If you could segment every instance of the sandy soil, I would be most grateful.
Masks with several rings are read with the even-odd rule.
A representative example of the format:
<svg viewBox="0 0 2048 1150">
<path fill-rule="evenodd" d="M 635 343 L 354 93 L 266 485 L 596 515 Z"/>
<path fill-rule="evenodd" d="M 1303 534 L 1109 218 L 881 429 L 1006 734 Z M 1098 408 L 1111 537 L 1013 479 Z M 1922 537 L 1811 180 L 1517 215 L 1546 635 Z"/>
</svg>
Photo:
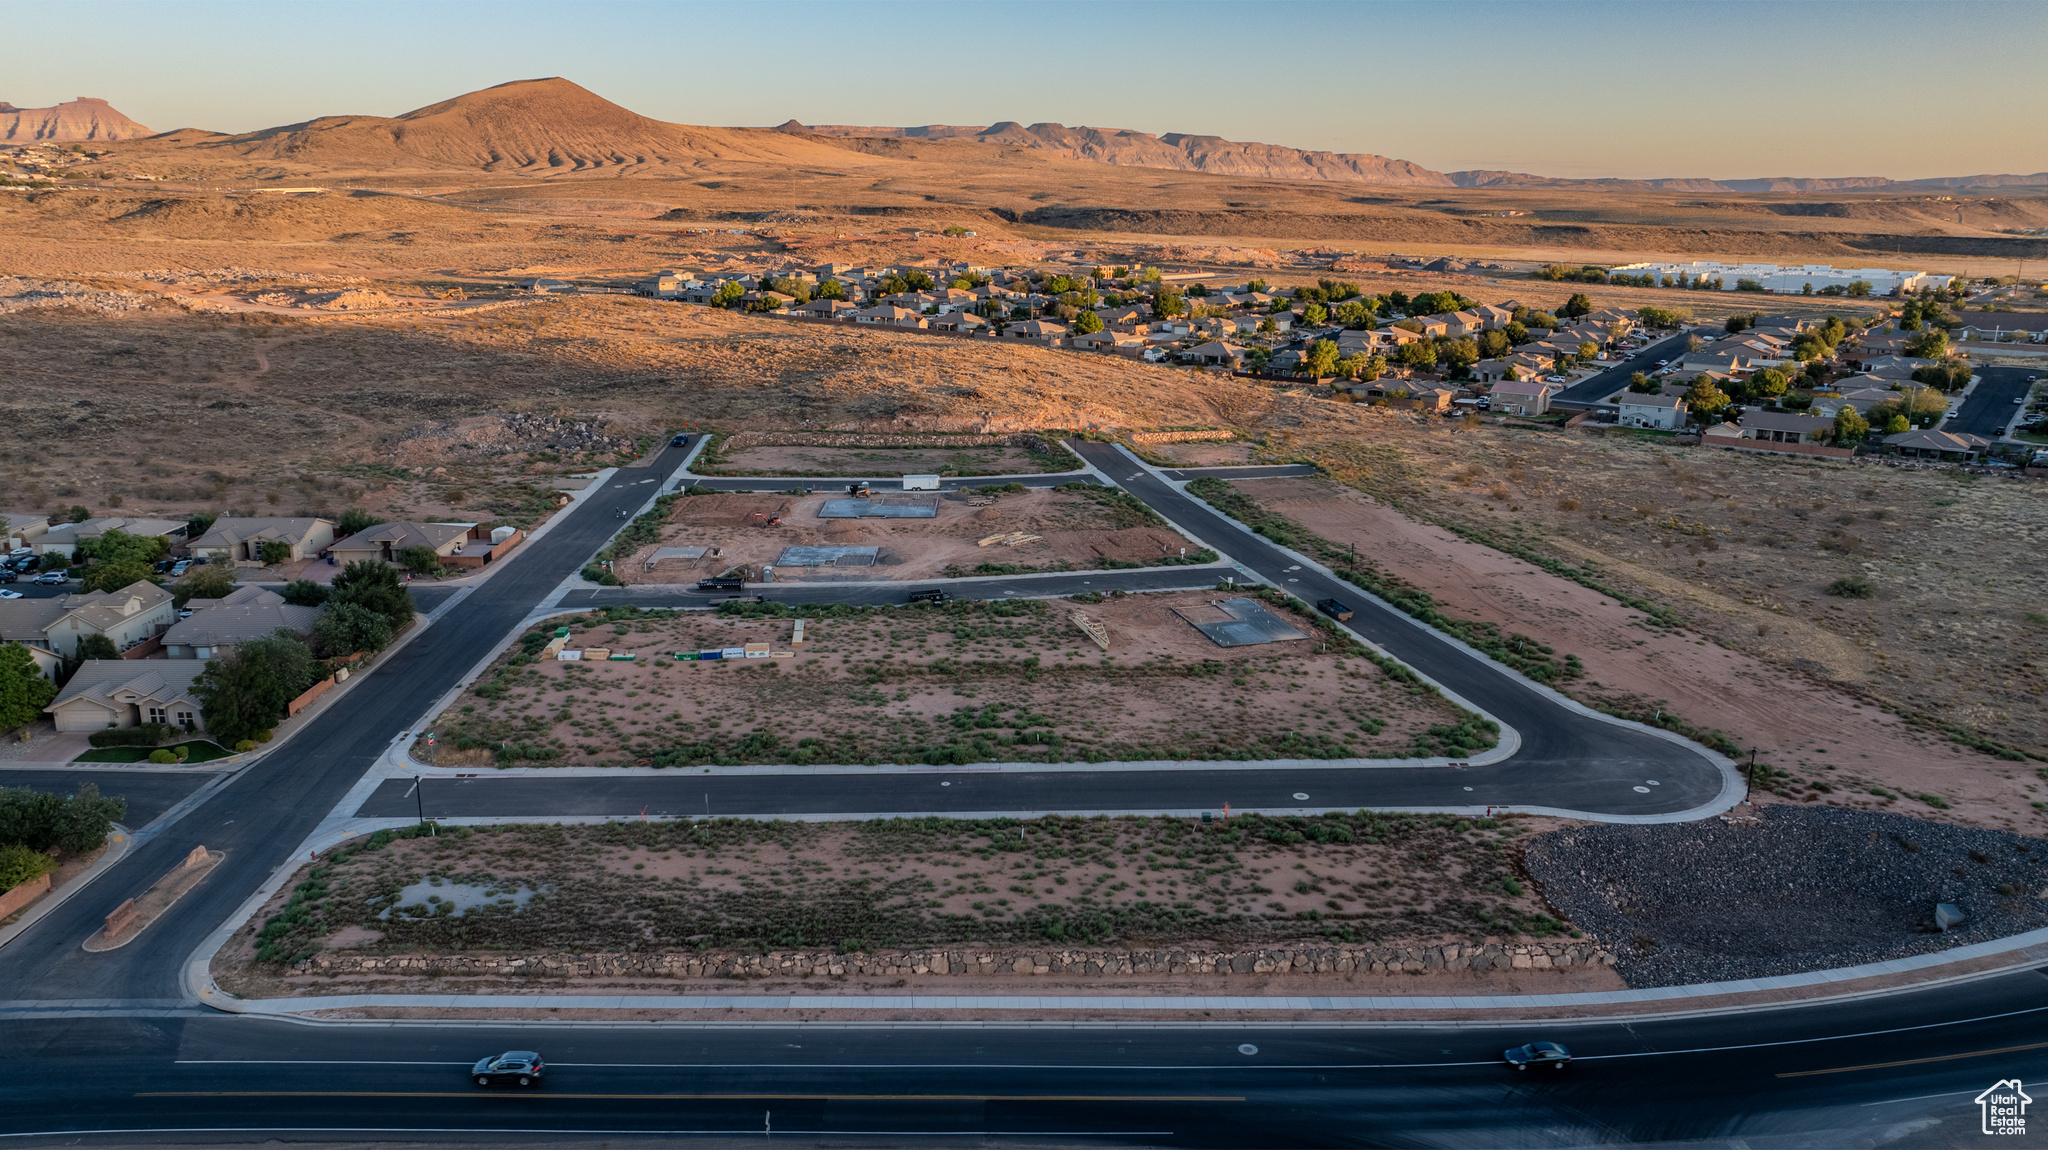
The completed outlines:
<svg viewBox="0 0 2048 1150">
<path fill-rule="evenodd" d="M 1865 699 L 1752 654 L 1719 645 L 1689 630 L 1645 626 L 1641 612 L 1491 548 L 1464 541 L 1445 529 L 1417 521 L 1354 490 L 1321 480 L 1277 479 L 1243 482 L 1242 487 L 1266 506 L 1339 543 L 1354 543 L 1386 570 L 1427 590 L 1456 616 L 1493 621 L 1581 657 L 1587 668 L 1585 681 L 1568 689 L 1587 698 L 1643 695 L 1701 725 L 1720 728 L 1745 746 L 1757 746 L 1760 761 L 1831 789 L 1825 793 L 1797 786 L 1800 801 L 1881 809 L 2025 831 L 2040 827 L 2029 802 L 2037 796 L 2032 770 L 1984 756 L 1903 722 Z M 1898 794 L 1935 793 L 1953 807 L 1945 812 Z M 1868 793 L 1874 784 L 1891 798 Z"/>
<path fill-rule="evenodd" d="M 1207 466 L 1225 466 L 1249 462 L 1254 445 L 1247 443 L 1186 443 L 1148 445 L 1148 451 L 1176 466 L 1202 467 Z"/>
<path fill-rule="evenodd" d="M 1433 694 L 1412 694 L 1370 664 L 1319 653 L 1314 639 L 1227 649 L 1216 647 L 1173 611 L 1205 609 L 1214 592 L 1115 597 L 1095 605 L 1030 602 L 883 611 L 867 617 L 806 619 L 806 644 L 786 659 L 675 663 L 668 652 L 768 643 L 773 650 L 791 651 L 790 621 L 700 614 L 576 628 L 569 644 L 638 654 L 636 662 L 544 662 L 514 667 L 508 653 L 437 719 L 437 751 L 467 732 L 492 742 L 553 742 L 559 765 L 647 763 L 695 747 L 679 761 L 917 762 L 936 748 L 958 743 L 977 760 L 1170 759 L 1336 753 L 1341 740 L 1365 757 L 1414 756 L 1423 728 L 1456 720 L 1453 708 Z M 1107 656 L 1067 618 L 1077 610 L 1105 625 L 1112 639 Z M 995 706 L 1002 717 L 989 727 L 960 726 L 959 716 Z M 1028 731 L 1040 742 L 1022 742 L 1004 731 Z M 980 731 L 987 746 L 962 740 Z"/>
<path fill-rule="evenodd" d="M 729 451 L 717 474 L 751 475 L 898 476 L 906 474 L 1015 475 L 1036 474 L 1044 469 L 1041 461 L 1021 449 L 1000 446 L 962 448 L 946 450 L 905 448 L 838 448 L 807 446 L 758 446 Z"/>
<path fill-rule="evenodd" d="M 936 500 L 939 512 L 935 519 L 822 519 L 818 511 L 828 500 L 846 497 L 840 489 L 811 495 L 697 495 L 676 501 L 661 540 L 618 564 L 617 573 L 625 583 L 687 583 L 713 573 L 745 567 L 755 576 L 788 546 L 874 546 L 884 548 L 873 567 L 775 568 L 776 582 L 927 579 L 944 575 L 973 575 L 982 564 L 999 564 L 1046 570 L 1091 569 L 1106 561 L 1145 562 L 1199 551 L 1199 545 L 1164 526 L 1118 527 L 1119 517 L 1085 497 L 1041 489 L 996 496 L 990 506 L 975 506 L 989 498 L 962 493 L 895 493 L 877 489 L 877 497 Z M 644 563 L 657 547 L 695 546 L 717 547 L 717 559 L 708 556 L 694 568 L 686 561 L 668 560 L 649 572 Z M 1016 532 L 1041 535 L 1037 541 L 979 547 L 979 539 Z M 780 527 L 749 526 L 749 517 L 756 513 L 783 516 Z"/>
</svg>

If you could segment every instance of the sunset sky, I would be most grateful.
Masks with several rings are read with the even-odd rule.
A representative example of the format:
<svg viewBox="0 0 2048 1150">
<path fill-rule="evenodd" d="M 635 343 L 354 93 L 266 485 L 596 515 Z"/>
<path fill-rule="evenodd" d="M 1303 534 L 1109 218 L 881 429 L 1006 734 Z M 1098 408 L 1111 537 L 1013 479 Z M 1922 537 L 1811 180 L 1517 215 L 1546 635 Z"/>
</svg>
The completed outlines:
<svg viewBox="0 0 2048 1150">
<path fill-rule="evenodd" d="M 2048 170 L 2047 2 L 1500 3 L 861 3 L 180 3 L 11 5 L 2 98 L 27 108 L 93 94 L 157 130 L 191 126 L 237 132 L 333 114 L 391 115 L 505 80 L 560 75 L 647 116 L 684 123 L 767 126 L 784 121 L 901 125 L 1055 121 L 1388 155 L 1440 170 L 1495 168 L 1566 177 L 1936 176 Z"/>
</svg>

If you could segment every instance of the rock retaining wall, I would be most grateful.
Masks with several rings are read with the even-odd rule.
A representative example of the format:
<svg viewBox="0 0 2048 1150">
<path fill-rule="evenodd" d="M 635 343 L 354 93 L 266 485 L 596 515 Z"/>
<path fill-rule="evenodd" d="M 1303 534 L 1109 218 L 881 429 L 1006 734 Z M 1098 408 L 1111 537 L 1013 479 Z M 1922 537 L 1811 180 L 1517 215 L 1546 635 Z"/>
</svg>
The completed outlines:
<svg viewBox="0 0 2048 1150">
<path fill-rule="evenodd" d="M 327 952 L 292 965 L 295 973 L 699 977 L 769 977 L 961 975 L 1294 974 L 1418 974 L 1443 971 L 1542 970 L 1612 965 L 1616 958 L 1590 941 L 1503 944 L 1489 943 L 1398 947 L 1312 947 L 1234 951 L 1155 950 L 1151 951 L 1031 950 L 935 950 L 894 953 L 775 952 L 766 954 L 676 953 L 570 955 L 374 955 Z"/>
<path fill-rule="evenodd" d="M 1209 441 L 1233 441 L 1237 439 L 1236 433 L 1228 430 L 1211 430 L 1205 431 L 1151 432 L 1134 432 L 1129 436 L 1132 443 L 1142 445 L 1168 443 Z"/>
</svg>

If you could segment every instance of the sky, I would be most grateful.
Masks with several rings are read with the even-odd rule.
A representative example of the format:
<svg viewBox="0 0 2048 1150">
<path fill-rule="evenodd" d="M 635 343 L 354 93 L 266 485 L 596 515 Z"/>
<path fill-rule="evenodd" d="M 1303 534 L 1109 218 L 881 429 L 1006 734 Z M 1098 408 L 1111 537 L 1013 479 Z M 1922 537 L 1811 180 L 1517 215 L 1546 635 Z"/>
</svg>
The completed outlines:
<svg viewBox="0 0 2048 1150">
<path fill-rule="evenodd" d="M 11 48 L 0 71 L 0 98 L 26 108 L 95 95 L 150 127 L 244 131 L 334 114 L 392 115 L 508 80 L 560 75 L 643 115 L 686 124 L 770 126 L 785 121 L 881 125 L 1055 121 L 1393 156 L 1437 170 L 1502 169 L 1562 177 L 1938 176 L 2048 171 L 2048 1 L 1992 0 L 1509 2 L 1038 2 L 1026 4 L 885 0 L 617 3 L 604 0 L 218 3 L 171 0 L 62 0 L 4 7 Z"/>
</svg>

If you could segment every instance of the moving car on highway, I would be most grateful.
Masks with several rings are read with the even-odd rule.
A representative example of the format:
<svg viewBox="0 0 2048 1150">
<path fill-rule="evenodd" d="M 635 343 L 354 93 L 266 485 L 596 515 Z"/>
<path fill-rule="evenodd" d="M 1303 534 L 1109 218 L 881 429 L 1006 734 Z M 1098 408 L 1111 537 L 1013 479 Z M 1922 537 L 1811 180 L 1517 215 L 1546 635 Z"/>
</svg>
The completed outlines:
<svg viewBox="0 0 2048 1150">
<path fill-rule="evenodd" d="M 544 1070 L 543 1058 L 535 1051 L 509 1051 L 500 1055 L 479 1060 L 472 1069 L 472 1078 L 478 1086 L 505 1085 L 515 1084 L 522 1087 L 537 1085 L 541 1080 Z"/>
<path fill-rule="evenodd" d="M 1546 1041 L 1539 1041 L 1504 1051 L 1504 1059 L 1517 1070 L 1525 1070 L 1532 1065 L 1549 1065 L 1561 1071 L 1572 1059 L 1567 1048 L 1560 1044 Z"/>
</svg>

